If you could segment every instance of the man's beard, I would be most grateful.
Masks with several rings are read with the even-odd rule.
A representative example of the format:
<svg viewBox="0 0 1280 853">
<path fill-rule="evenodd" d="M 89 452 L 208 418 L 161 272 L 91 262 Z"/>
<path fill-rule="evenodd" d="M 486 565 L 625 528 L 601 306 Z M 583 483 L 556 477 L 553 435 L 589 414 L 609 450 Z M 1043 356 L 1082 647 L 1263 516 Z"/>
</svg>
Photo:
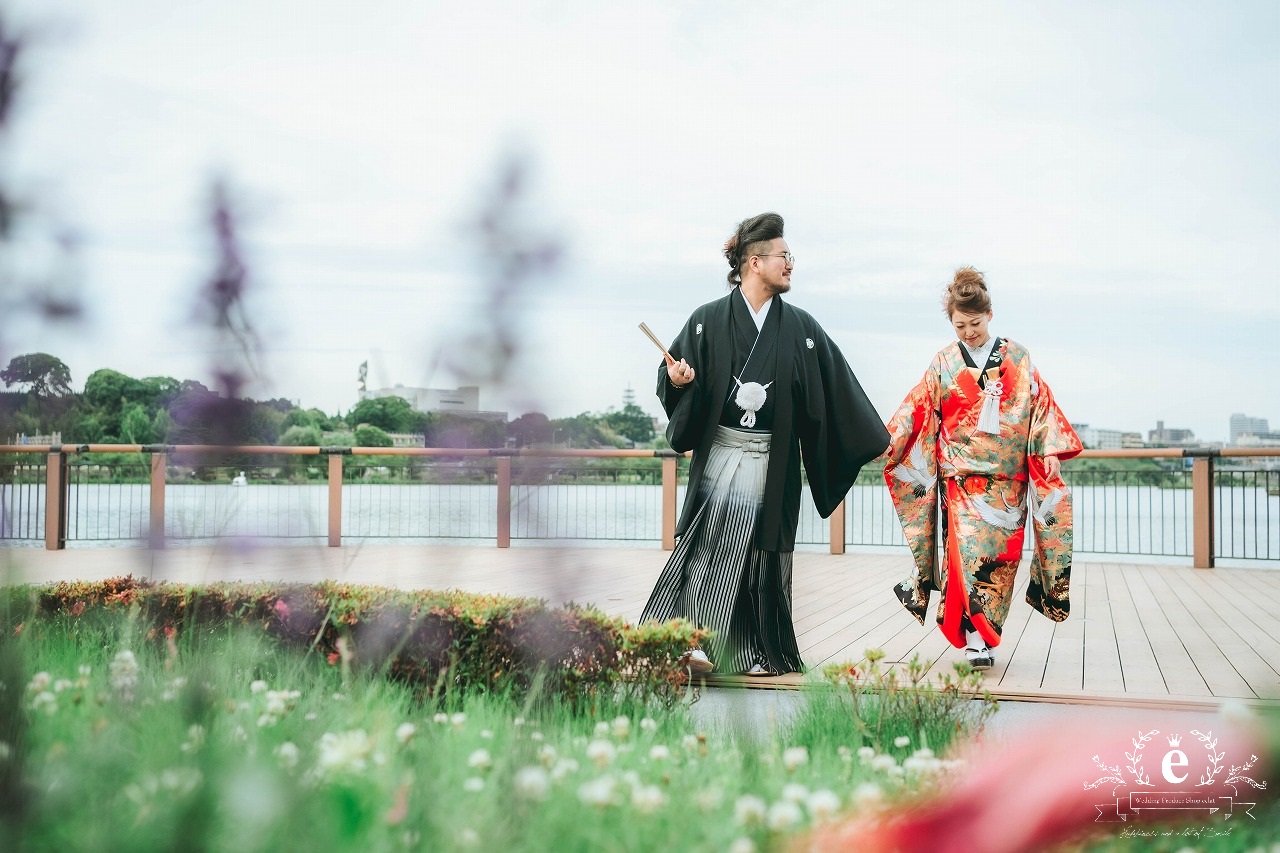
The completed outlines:
<svg viewBox="0 0 1280 853">
<path fill-rule="evenodd" d="M 767 283 L 765 287 L 770 297 L 780 294 L 787 293 L 791 288 L 790 281 L 783 280 L 777 283 Z"/>
</svg>

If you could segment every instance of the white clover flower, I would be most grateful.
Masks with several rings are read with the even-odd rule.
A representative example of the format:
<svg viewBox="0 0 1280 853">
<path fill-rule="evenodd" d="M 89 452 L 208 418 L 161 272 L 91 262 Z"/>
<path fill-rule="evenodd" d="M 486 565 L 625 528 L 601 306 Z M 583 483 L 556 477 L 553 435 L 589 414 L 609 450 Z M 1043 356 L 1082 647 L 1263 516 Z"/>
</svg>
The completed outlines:
<svg viewBox="0 0 1280 853">
<path fill-rule="evenodd" d="M 549 777 L 544 767 L 534 765 L 521 768 L 514 776 L 514 789 L 517 796 L 524 799 L 533 800 L 543 800 L 547 797 L 550 786 Z"/>
<path fill-rule="evenodd" d="M 238 725 L 231 731 L 232 739 L 237 742 L 245 742 L 248 738 L 248 734 L 242 725 Z"/>
<path fill-rule="evenodd" d="M 594 740 L 587 746 L 586 755 L 599 770 L 603 770 L 611 764 L 615 757 L 617 751 L 611 742 L 603 740 Z"/>
<path fill-rule="evenodd" d="M 127 697 L 137 687 L 139 667 L 135 656 L 129 649 L 118 651 L 109 666 L 110 678 L 113 688 L 119 693 Z"/>
<path fill-rule="evenodd" d="M 556 781 L 560 781 L 566 777 L 575 773 L 579 770 L 579 764 L 575 759 L 568 758 L 558 760 L 551 771 L 551 778 Z"/>
<path fill-rule="evenodd" d="M 873 769 L 878 771 L 885 772 L 898 767 L 897 761 L 893 756 L 885 754 L 880 754 L 872 758 L 870 764 Z"/>
<path fill-rule="evenodd" d="M 38 693 L 32 700 L 31 707 L 31 711 L 44 711 L 50 714 L 56 713 L 57 709 L 57 703 L 55 694 L 47 691 Z"/>
<path fill-rule="evenodd" d="M 624 740 L 629 737 L 631 728 L 631 722 L 628 716 L 618 716 L 613 721 L 611 726 L 612 732 L 614 737 L 620 740 Z"/>
<path fill-rule="evenodd" d="M 491 768 L 493 763 L 490 753 L 484 749 L 477 749 L 468 757 L 468 766 L 473 769 L 482 770 L 487 770 Z"/>
<path fill-rule="evenodd" d="M 182 752 L 193 752 L 199 749 L 205 743 L 205 730 L 200 724 L 193 724 L 188 728 L 187 739 L 180 747 Z"/>
<path fill-rule="evenodd" d="M 642 785 L 638 771 L 630 770 L 622 774 L 622 780 L 628 787 L 632 788 Z"/>
<path fill-rule="evenodd" d="M 783 787 L 781 796 L 783 800 L 796 803 L 802 803 L 806 801 L 809 796 L 809 791 L 806 786 L 794 783 L 789 783 Z"/>
<path fill-rule="evenodd" d="M 643 732 L 652 732 L 656 731 L 657 727 L 656 721 L 649 717 L 645 717 L 640 720 L 640 727 Z"/>
<path fill-rule="evenodd" d="M 318 718 L 318 714 L 315 712 L 307 712 L 304 716 L 304 721 L 313 721 Z"/>
<path fill-rule="evenodd" d="M 288 769 L 292 769 L 297 766 L 300 756 L 300 750 L 293 742 L 284 742 L 275 748 L 274 753 L 281 767 Z"/>
<path fill-rule="evenodd" d="M 819 823 L 828 821 L 835 817 L 838 813 L 841 805 L 839 796 L 828 789 L 822 789 L 811 793 L 806 802 L 806 808 L 813 820 Z"/>
<path fill-rule="evenodd" d="M 336 692 L 332 694 L 331 698 L 333 701 L 340 702 L 346 701 L 348 697 L 344 694 L 340 692 Z"/>
<path fill-rule="evenodd" d="M 513 721 L 513 726 L 517 728 L 523 727 L 525 723 L 525 719 L 521 716 L 516 716 Z"/>
<path fill-rule="evenodd" d="M 752 839 L 744 836 L 736 838 L 731 844 L 729 848 L 729 853 L 756 853 L 757 847 Z"/>
<path fill-rule="evenodd" d="M 769 807 L 766 819 L 766 823 L 770 830 L 777 832 L 788 830 L 803 822 L 804 816 L 799 806 L 795 803 L 788 800 L 782 800 Z"/>
<path fill-rule="evenodd" d="M 861 763 L 866 764 L 870 762 L 877 754 L 875 749 L 869 746 L 863 746 L 858 749 L 856 753 Z"/>
<path fill-rule="evenodd" d="M 366 768 L 368 759 L 374 748 L 373 742 L 363 730 L 354 730 L 336 734 L 328 732 L 323 734 L 319 742 L 319 752 L 317 769 L 324 773 L 361 772 Z"/>
<path fill-rule="evenodd" d="M 632 804 L 640 813 L 650 814 L 662 808 L 667 803 L 667 798 L 663 791 L 657 785 L 641 785 L 632 790 Z"/>
<path fill-rule="evenodd" d="M 837 754 L 842 761 L 847 763 L 852 761 L 853 754 L 849 747 L 843 745 L 838 747 Z"/>
<path fill-rule="evenodd" d="M 287 712 L 288 708 L 286 700 L 283 696 L 268 694 L 269 697 L 266 703 L 266 713 L 278 716 L 282 716 Z"/>
<path fill-rule="evenodd" d="M 883 790 L 873 782 L 864 782 L 854 789 L 851 796 L 851 802 L 859 808 L 869 808 L 880 804 L 884 799 Z"/>
<path fill-rule="evenodd" d="M 594 735 L 597 737 L 604 737 L 608 735 L 610 730 L 609 723 L 602 721 L 596 723 L 594 730 Z"/>
<path fill-rule="evenodd" d="M 243 712 L 249 711 L 252 707 L 249 702 L 241 701 L 236 704 L 236 711 Z"/>
<path fill-rule="evenodd" d="M 807 748 L 802 747 L 791 747 L 784 750 L 782 761 L 785 768 L 788 772 L 793 772 L 800 766 L 807 763 L 809 757 Z"/>
<path fill-rule="evenodd" d="M 486 729 L 482 729 L 479 736 L 483 739 L 492 739 L 493 735 L 493 731 Z"/>
<path fill-rule="evenodd" d="M 718 808 L 723 799 L 723 792 L 715 786 L 700 789 L 694 796 L 694 802 L 699 811 L 705 814 L 713 811 Z"/>
<path fill-rule="evenodd" d="M 434 723 L 443 725 L 449 723 L 449 716 L 445 713 L 441 712 L 435 714 L 433 718 Z"/>
<path fill-rule="evenodd" d="M 927 759 L 931 759 L 935 757 L 934 751 L 927 747 L 921 747 L 915 751 L 914 756 L 918 758 Z"/>
<path fill-rule="evenodd" d="M 477 793 L 483 790 L 485 784 L 483 778 L 477 777 L 469 777 L 464 781 L 463 786 L 464 790 L 471 793 Z"/>
<path fill-rule="evenodd" d="M 54 682 L 54 693 L 62 692 L 65 690 L 70 689 L 73 685 L 71 681 L 67 679 L 59 679 Z"/>
<path fill-rule="evenodd" d="M 8 760 L 12 753 L 12 748 L 6 741 L 0 741 L 0 763 Z"/>
<path fill-rule="evenodd" d="M 458 712 L 451 715 L 449 719 L 450 723 L 455 731 L 463 731 L 467 719 L 465 713 Z"/>
<path fill-rule="evenodd" d="M 903 767 L 899 765 L 892 766 L 886 771 L 889 776 L 896 779 L 901 779 L 906 775 Z"/>
<path fill-rule="evenodd" d="M 27 687 L 27 691 L 37 693 L 44 692 L 49 687 L 53 680 L 51 674 L 47 672 L 41 671 L 32 676 L 32 678 Z"/>
<path fill-rule="evenodd" d="M 479 835 L 472 828 L 463 828 L 457 833 L 456 840 L 459 847 L 477 847 L 480 843 Z"/>
<path fill-rule="evenodd" d="M 551 768 L 556 762 L 557 756 L 557 752 L 555 748 L 549 744 L 541 747 L 538 752 L 538 761 L 545 767 Z"/>
<path fill-rule="evenodd" d="M 578 792 L 579 799 L 585 804 L 601 808 L 614 804 L 616 780 L 609 776 L 604 776 L 580 785 Z"/>
<path fill-rule="evenodd" d="M 86 664 L 81 664 L 78 668 L 78 672 L 81 677 L 86 678 L 90 676 L 92 671 L 92 667 Z"/>
<path fill-rule="evenodd" d="M 268 688 L 267 682 L 259 679 L 252 682 L 250 686 L 250 690 L 252 694 L 256 694 L 266 692 Z"/>
<path fill-rule="evenodd" d="M 659 744 L 651 747 L 649 754 L 650 760 L 657 761 L 667 761 L 670 757 L 670 749 L 664 745 Z"/>
<path fill-rule="evenodd" d="M 766 803 L 759 797 L 750 794 L 738 797 L 735 803 L 734 814 L 734 819 L 737 824 L 748 827 L 762 825 L 765 820 L 767 812 Z"/>
<path fill-rule="evenodd" d="M 202 775 L 199 771 L 192 768 L 170 768 L 162 771 L 159 779 L 160 785 L 164 790 L 175 792 L 181 795 L 187 795 L 194 791 L 200 784 L 202 780 Z"/>
<path fill-rule="evenodd" d="M 894 745 L 897 748 L 905 748 L 910 745 L 911 741 L 910 737 L 905 735 L 895 738 Z"/>
<path fill-rule="evenodd" d="M 683 736 L 681 743 L 682 747 L 687 750 L 695 750 L 698 746 L 698 740 L 696 736 L 691 734 Z"/>
<path fill-rule="evenodd" d="M 278 722 L 278 718 L 272 714 L 264 713 L 259 716 L 257 720 L 257 725 L 259 728 L 272 727 Z"/>
<path fill-rule="evenodd" d="M 415 735 L 417 731 L 416 725 L 410 722 L 406 722 L 399 725 L 395 731 L 395 736 L 398 742 L 402 745 L 407 745 Z"/>
<path fill-rule="evenodd" d="M 543 734 L 539 731 L 535 731 L 530 734 L 530 740 L 536 742 L 542 742 L 544 738 Z"/>
</svg>

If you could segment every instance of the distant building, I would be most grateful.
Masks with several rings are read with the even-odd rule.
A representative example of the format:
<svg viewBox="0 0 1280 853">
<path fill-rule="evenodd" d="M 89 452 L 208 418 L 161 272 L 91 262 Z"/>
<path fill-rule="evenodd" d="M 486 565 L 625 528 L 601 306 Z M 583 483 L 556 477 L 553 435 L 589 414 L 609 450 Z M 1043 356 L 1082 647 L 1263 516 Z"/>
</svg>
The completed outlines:
<svg viewBox="0 0 1280 853">
<path fill-rule="evenodd" d="M 1159 420 L 1155 429 L 1148 432 L 1148 445 L 1156 447 L 1184 447 L 1199 446 L 1192 430 L 1177 428 L 1166 428 L 1163 421 Z"/>
<path fill-rule="evenodd" d="M 1146 446 L 1141 433 L 1135 432 L 1124 432 L 1121 437 L 1121 449 L 1138 448 L 1142 448 Z"/>
<path fill-rule="evenodd" d="M 507 412 L 482 411 L 479 406 L 480 390 L 478 386 L 463 386 L 456 389 L 441 389 L 410 387 L 397 384 L 393 387 L 367 391 L 367 396 L 371 398 L 395 396 L 405 399 L 414 410 L 429 413 L 450 413 L 483 420 L 507 423 Z"/>
<path fill-rule="evenodd" d="M 14 435 L 10 444 L 17 445 L 35 445 L 40 446 L 49 445 L 49 446 L 62 444 L 63 440 L 60 432 L 54 432 L 49 435 L 29 435 L 21 433 Z"/>
<path fill-rule="evenodd" d="M 1231 414 L 1229 421 L 1229 443 L 1233 445 L 1238 444 L 1241 437 L 1246 435 L 1261 436 L 1270 432 L 1268 420 L 1264 418 L 1251 417 L 1241 413 Z"/>
<path fill-rule="evenodd" d="M 1140 434 L 1132 433 L 1126 433 L 1116 430 L 1093 428 L 1085 423 L 1071 424 L 1086 447 L 1092 449 L 1120 449 L 1126 446 L 1124 442 L 1126 436 L 1136 436 L 1138 440 L 1138 446 L 1142 446 Z"/>
</svg>

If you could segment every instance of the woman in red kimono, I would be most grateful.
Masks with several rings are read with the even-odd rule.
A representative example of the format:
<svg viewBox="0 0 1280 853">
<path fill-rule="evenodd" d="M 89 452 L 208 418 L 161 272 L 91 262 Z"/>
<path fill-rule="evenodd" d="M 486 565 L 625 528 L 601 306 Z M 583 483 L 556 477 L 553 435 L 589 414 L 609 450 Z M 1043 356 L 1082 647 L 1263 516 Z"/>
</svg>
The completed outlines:
<svg viewBox="0 0 1280 853">
<path fill-rule="evenodd" d="M 990 668 L 1011 603 L 1029 515 L 1033 526 L 1034 548 L 1027 602 L 1054 622 L 1068 616 L 1072 534 L 1071 494 L 1061 477 L 1060 462 L 1078 454 L 1083 446 L 1021 345 L 989 334 L 992 305 L 982 274 L 969 266 L 958 271 L 942 302 L 959 340 L 942 349 L 891 419 L 885 478 L 916 565 L 914 573 L 894 589 L 899 600 L 923 625 L 932 590 L 942 592 L 936 619 L 946 637 L 978 669 Z M 942 555 L 937 554 L 940 525 Z"/>
</svg>

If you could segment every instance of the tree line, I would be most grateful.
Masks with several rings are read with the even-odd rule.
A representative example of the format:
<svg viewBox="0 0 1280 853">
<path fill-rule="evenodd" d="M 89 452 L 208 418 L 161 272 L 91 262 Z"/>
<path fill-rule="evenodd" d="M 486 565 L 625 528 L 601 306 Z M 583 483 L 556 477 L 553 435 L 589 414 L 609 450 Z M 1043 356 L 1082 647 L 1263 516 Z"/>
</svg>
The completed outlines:
<svg viewBox="0 0 1280 853">
<path fill-rule="evenodd" d="M 576 448 L 666 445 L 656 434 L 650 416 L 633 403 L 616 410 L 552 419 L 539 412 L 525 413 L 508 422 L 480 419 L 462 414 L 416 411 L 405 399 L 393 396 L 362 399 L 346 413 L 329 415 L 319 409 L 298 407 L 286 398 L 263 400 L 224 397 L 195 380 L 158 376 L 135 378 L 108 368 L 96 370 L 85 380 L 83 392 L 73 392 L 71 372 L 60 359 L 44 352 L 15 356 L 0 374 L 5 387 L 19 390 L 0 394 L 0 443 L 21 435 L 47 435 L 57 431 L 65 444 L 231 444 L 287 446 L 332 446 L 391 447 L 394 434 L 423 435 L 426 446 L 468 448 L 550 445 Z"/>
</svg>

